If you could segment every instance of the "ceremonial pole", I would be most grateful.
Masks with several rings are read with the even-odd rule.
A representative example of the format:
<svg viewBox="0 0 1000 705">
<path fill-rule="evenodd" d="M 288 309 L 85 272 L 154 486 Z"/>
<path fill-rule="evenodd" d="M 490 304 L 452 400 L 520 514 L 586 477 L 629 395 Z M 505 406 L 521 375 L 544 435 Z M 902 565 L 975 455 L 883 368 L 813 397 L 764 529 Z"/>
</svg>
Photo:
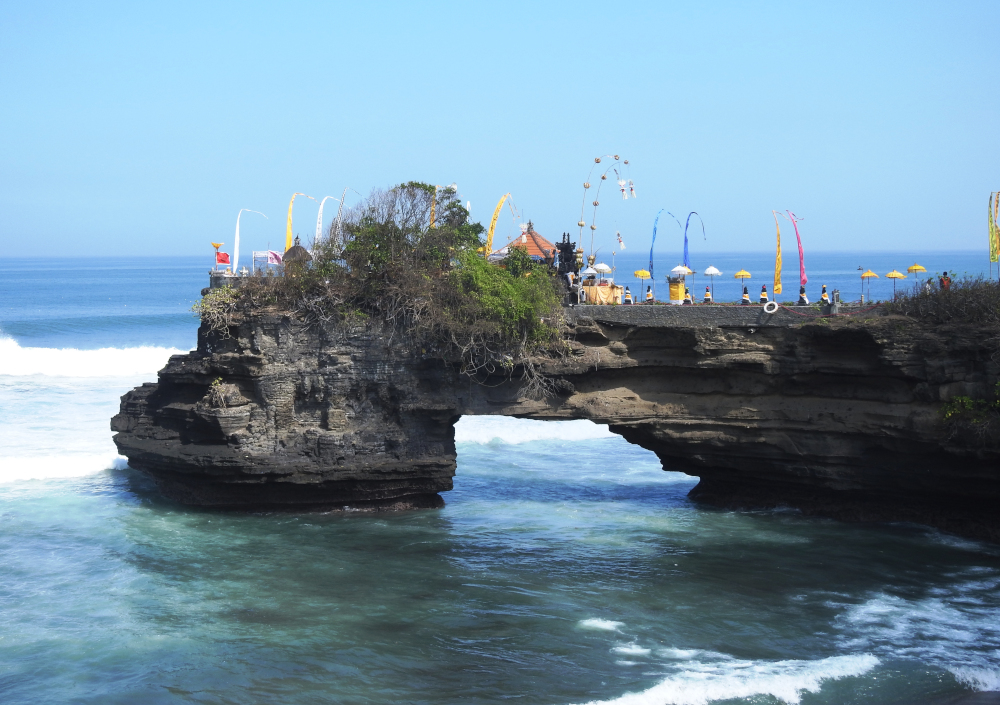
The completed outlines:
<svg viewBox="0 0 1000 705">
<path fill-rule="evenodd" d="M 292 247 L 292 241 L 293 206 L 296 196 L 302 195 L 315 201 L 316 199 L 303 193 L 296 192 L 292 196 L 289 205 L 286 230 L 286 241 L 285 252 Z"/>
<path fill-rule="evenodd" d="M 314 240 L 314 248 L 318 245 L 320 239 L 324 205 L 326 201 L 332 198 L 335 200 L 343 200 L 341 199 L 336 199 L 332 196 L 328 196 L 323 198 L 320 203 L 318 216 L 317 219 L 316 232 Z"/>
<path fill-rule="evenodd" d="M 240 220 L 242 212 L 246 211 L 259 214 L 267 219 L 267 216 L 260 212 L 249 209 L 241 209 L 238 214 L 235 235 L 234 254 L 232 268 L 233 273 L 238 273 L 239 248 L 240 242 Z"/>
</svg>

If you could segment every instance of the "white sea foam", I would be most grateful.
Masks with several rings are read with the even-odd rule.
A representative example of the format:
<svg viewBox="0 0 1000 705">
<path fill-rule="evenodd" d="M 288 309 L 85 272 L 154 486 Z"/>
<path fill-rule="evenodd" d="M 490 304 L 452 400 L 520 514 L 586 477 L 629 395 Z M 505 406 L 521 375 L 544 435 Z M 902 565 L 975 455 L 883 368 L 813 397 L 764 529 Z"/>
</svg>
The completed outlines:
<svg viewBox="0 0 1000 705">
<path fill-rule="evenodd" d="M 651 653 L 651 649 L 643 647 L 633 643 L 615 647 L 612 649 L 616 653 L 630 655 L 647 655 Z"/>
<path fill-rule="evenodd" d="M 609 431 L 606 425 L 600 425 L 587 420 L 555 421 L 542 421 L 530 419 L 519 419 L 501 416 L 463 416 L 455 426 L 455 441 L 461 443 L 481 443 L 499 442 L 513 444 L 542 440 L 576 441 L 618 437 Z"/>
<path fill-rule="evenodd" d="M 620 627 L 625 626 L 623 622 L 607 620 L 598 618 L 592 618 L 579 621 L 577 626 L 582 629 L 612 631 L 617 631 Z"/>
<path fill-rule="evenodd" d="M 804 692 L 817 693 L 825 681 L 863 675 L 879 664 L 879 659 L 868 654 L 833 657 L 815 661 L 791 660 L 774 662 L 727 660 L 712 663 L 686 662 L 683 671 L 670 676 L 648 690 L 637 693 L 629 693 L 615 699 L 606 701 L 593 701 L 587 705 L 698 705 L 703 705 L 715 701 L 768 695 L 793 705 L 800 702 Z"/>
<path fill-rule="evenodd" d="M 0 431 L 5 439 L 0 450 L 0 483 L 28 480 L 85 476 L 125 465 L 112 442 L 109 420 L 118 410 L 120 396 L 136 385 L 153 380 L 171 355 L 183 351 L 159 347 L 112 348 L 88 350 L 21 347 L 16 341 L 0 337 Z"/>
<path fill-rule="evenodd" d="M 860 604 L 849 606 L 836 621 L 843 634 L 843 643 L 846 648 L 861 649 L 894 658 L 911 658 L 946 669 L 967 686 L 984 691 L 1000 691 L 1000 670 L 996 665 L 1000 656 L 1000 608 L 995 597 L 1000 581 L 996 575 L 981 575 L 982 571 L 973 569 L 967 572 L 972 577 L 931 591 L 931 595 L 918 599 L 911 599 L 880 593 Z"/>
<path fill-rule="evenodd" d="M 125 348 L 105 348 L 94 350 L 84 350 L 69 348 L 49 348 L 21 347 L 14 339 L 0 337 L 0 375 L 19 376 L 43 375 L 48 376 L 85 378 L 94 377 L 115 377 L 154 373 L 164 366 L 170 355 L 186 352 L 178 349 L 148 346 Z"/>
<path fill-rule="evenodd" d="M 7 456 L 0 457 L 0 484 L 18 481 L 75 477 L 90 475 L 109 469 L 126 467 L 127 459 L 113 451 L 105 453 L 68 453 L 61 455 Z"/>
</svg>

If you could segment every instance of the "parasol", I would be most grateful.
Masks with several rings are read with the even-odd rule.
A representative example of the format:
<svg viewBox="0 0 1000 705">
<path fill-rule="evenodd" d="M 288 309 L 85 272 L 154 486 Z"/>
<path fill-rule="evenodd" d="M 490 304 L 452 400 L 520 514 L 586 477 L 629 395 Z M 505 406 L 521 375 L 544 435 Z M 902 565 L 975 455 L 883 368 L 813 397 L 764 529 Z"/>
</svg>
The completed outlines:
<svg viewBox="0 0 1000 705">
<path fill-rule="evenodd" d="M 589 276 L 591 275 L 595 275 L 598 273 L 594 268 L 590 267 L 588 267 L 581 272 L 581 275 Z"/>
<path fill-rule="evenodd" d="M 712 297 L 714 302 L 714 276 L 723 274 L 722 272 L 713 266 L 709 266 L 703 273 L 710 276 L 712 284 Z"/>
<path fill-rule="evenodd" d="M 593 267 L 597 272 L 608 273 L 612 271 L 611 267 L 603 263 L 599 263 Z"/>
<path fill-rule="evenodd" d="M 870 279 L 875 278 L 879 278 L 877 274 L 870 269 L 866 271 L 861 275 L 861 277 L 864 284 L 864 280 L 868 280 L 869 288 L 869 302 L 871 298 L 870 293 Z"/>
<path fill-rule="evenodd" d="M 912 274 L 923 272 L 927 272 L 926 268 L 921 265 L 915 263 L 915 264 L 907 268 L 907 271 Z"/>
<path fill-rule="evenodd" d="M 682 264 L 678 265 L 678 266 L 671 270 L 671 273 L 677 276 L 692 274 L 694 271 Z"/>
<path fill-rule="evenodd" d="M 893 294 L 895 300 L 896 294 L 896 279 L 905 279 L 907 276 L 895 270 L 893 270 L 885 275 L 888 278 L 893 279 Z"/>
<path fill-rule="evenodd" d="M 651 279 L 651 273 L 645 269 L 635 270 L 634 275 L 635 277 L 641 280 Z"/>
</svg>

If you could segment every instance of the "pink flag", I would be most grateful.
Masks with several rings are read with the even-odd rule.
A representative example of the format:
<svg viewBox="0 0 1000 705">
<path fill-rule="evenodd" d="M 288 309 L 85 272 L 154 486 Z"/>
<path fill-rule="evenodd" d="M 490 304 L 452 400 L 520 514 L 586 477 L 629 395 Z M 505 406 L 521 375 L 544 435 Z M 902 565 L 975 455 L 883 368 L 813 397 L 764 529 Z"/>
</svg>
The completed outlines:
<svg viewBox="0 0 1000 705">
<path fill-rule="evenodd" d="M 804 254 L 801 240 L 797 225 L 798 218 L 790 211 L 786 211 L 789 215 L 796 233 L 800 264 L 800 285 L 804 286 L 808 283 L 804 263 Z"/>
<path fill-rule="evenodd" d="M 230 264 L 230 257 L 228 253 L 216 251 L 216 264 Z"/>
<path fill-rule="evenodd" d="M 267 251 L 267 264 L 282 264 L 282 254 L 278 252 L 274 251 Z"/>
</svg>

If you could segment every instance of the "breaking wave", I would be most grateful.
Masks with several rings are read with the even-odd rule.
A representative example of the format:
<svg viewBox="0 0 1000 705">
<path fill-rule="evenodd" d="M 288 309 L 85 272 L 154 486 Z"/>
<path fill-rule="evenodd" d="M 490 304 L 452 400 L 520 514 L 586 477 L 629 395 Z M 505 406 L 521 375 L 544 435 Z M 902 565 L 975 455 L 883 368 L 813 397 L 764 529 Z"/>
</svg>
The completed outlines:
<svg viewBox="0 0 1000 705">
<path fill-rule="evenodd" d="M 607 427 L 587 420 L 555 421 L 544 421 L 529 419 L 519 419 L 502 416 L 463 416 L 455 426 L 455 440 L 459 443 L 500 443 L 515 444 L 543 440 L 578 441 L 594 439 L 617 438 L 617 434 L 610 432 Z"/>
<path fill-rule="evenodd" d="M 155 347 L 110 348 L 93 350 L 23 347 L 10 338 L 0 338 L 0 410 L 4 442 L 0 450 L 0 483 L 85 476 L 125 465 L 125 459 L 119 456 L 112 441 L 109 420 L 118 410 L 121 395 L 143 382 L 152 381 L 171 355 L 184 352 L 173 348 Z"/>
<path fill-rule="evenodd" d="M 105 348 L 93 350 L 85 350 L 70 348 L 46 348 L 22 347 L 14 339 L 0 337 L 0 375 L 17 376 L 29 376 L 40 375 L 56 377 L 117 377 L 153 373 L 162 368 L 171 355 L 187 352 L 179 349 L 147 346 L 123 348 Z"/>
<path fill-rule="evenodd" d="M 880 663 L 879 659 L 869 654 L 832 657 L 816 661 L 794 660 L 767 662 L 729 659 L 709 663 L 685 661 L 683 671 L 668 677 L 648 690 L 637 693 L 629 693 L 615 699 L 603 701 L 592 701 L 586 705 L 705 705 L 714 701 L 769 695 L 791 705 L 799 703 L 803 693 L 818 693 L 824 681 L 864 675 Z"/>
<path fill-rule="evenodd" d="M 60 455 L 14 456 L 0 456 L 2 467 L 0 471 L 0 484 L 19 481 L 53 479 L 85 476 L 111 469 L 119 469 L 127 467 L 127 459 L 118 455 L 116 451 L 110 450 L 103 453 L 68 453 Z"/>
</svg>

